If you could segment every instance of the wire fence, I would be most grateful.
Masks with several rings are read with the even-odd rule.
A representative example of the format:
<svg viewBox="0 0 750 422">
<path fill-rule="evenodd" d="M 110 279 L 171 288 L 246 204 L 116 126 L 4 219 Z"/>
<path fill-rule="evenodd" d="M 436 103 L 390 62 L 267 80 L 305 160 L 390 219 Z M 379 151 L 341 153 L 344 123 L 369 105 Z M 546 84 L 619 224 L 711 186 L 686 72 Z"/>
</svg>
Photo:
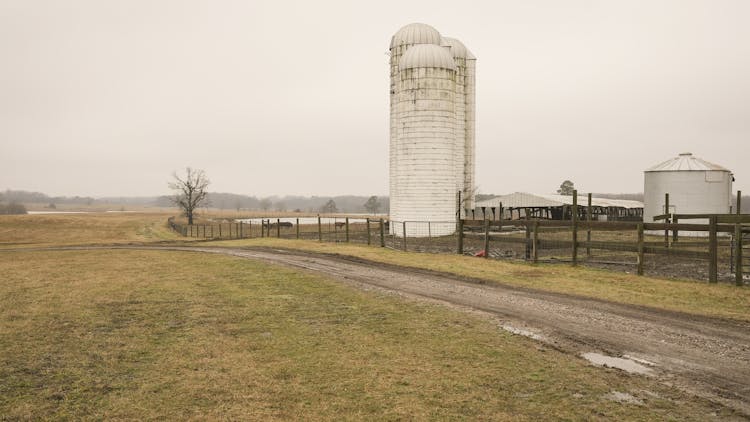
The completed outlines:
<svg viewBox="0 0 750 422">
<path fill-rule="evenodd" d="M 750 275 L 750 227 L 742 224 L 698 224 L 533 220 L 393 221 L 364 217 L 331 217 L 318 216 L 295 218 L 257 218 L 229 222 L 186 225 L 175 222 L 174 218 L 169 219 L 170 227 L 184 236 L 208 239 L 275 238 L 312 240 L 326 242 L 364 244 L 411 252 L 452 253 L 497 259 L 516 260 L 537 263 L 566 263 L 650 275 L 710 280 L 734 280 L 741 285 Z"/>
<path fill-rule="evenodd" d="M 535 263 L 565 262 L 580 265 L 621 270 L 621 271 L 670 277 L 695 278 L 713 281 L 722 280 L 732 280 L 742 285 L 749 275 L 748 261 L 742 251 L 749 250 L 744 240 L 750 232 L 750 227 L 739 224 L 717 224 L 715 220 L 709 225 L 663 223 L 653 223 L 529 220 L 502 221 L 462 220 L 457 250 L 463 254 L 528 261 Z"/>
</svg>

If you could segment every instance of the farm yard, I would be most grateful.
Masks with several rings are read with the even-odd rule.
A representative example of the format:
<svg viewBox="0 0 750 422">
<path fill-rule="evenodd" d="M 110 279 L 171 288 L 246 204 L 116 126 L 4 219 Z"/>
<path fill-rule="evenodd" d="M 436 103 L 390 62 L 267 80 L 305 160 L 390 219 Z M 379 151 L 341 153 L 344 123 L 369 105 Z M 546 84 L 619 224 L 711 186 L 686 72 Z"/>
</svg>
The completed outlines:
<svg viewBox="0 0 750 422">
<path fill-rule="evenodd" d="M 710 238 L 708 225 L 683 224 L 679 225 L 645 224 L 645 228 L 657 227 L 662 230 L 645 230 L 639 235 L 638 222 L 577 222 L 574 242 L 572 221 L 526 220 L 462 220 L 462 229 L 455 222 L 415 221 L 393 221 L 365 216 L 267 217 L 225 220 L 224 224 L 214 219 L 207 219 L 190 226 L 179 220 L 170 220 L 173 230 L 190 239 L 275 238 L 313 240 L 324 242 L 368 244 L 403 251 L 473 255 L 480 255 L 496 259 L 523 261 L 538 263 L 571 263 L 575 253 L 575 263 L 594 268 L 603 268 L 632 273 L 684 279 L 733 281 L 739 285 L 750 278 L 750 228 L 741 229 L 741 249 L 749 251 L 735 258 L 737 224 L 716 225 L 717 233 L 714 246 Z M 685 236 L 685 230 L 702 230 L 703 237 Z"/>
<path fill-rule="evenodd" d="M 579 419 L 704 420 L 713 417 L 740 419 L 748 415 L 747 385 L 737 379 L 749 370 L 745 352 L 740 351 L 748 332 L 750 296 L 746 287 L 654 278 L 594 269 L 488 260 L 466 256 L 407 252 L 366 246 L 366 232 L 350 228 L 349 237 L 363 244 L 345 243 L 345 235 L 333 223 L 333 242 L 262 237 L 216 240 L 179 236 L 166 225 L 168 214 L 94 215 L 88 224 L 80 215 L 0 217 L 0 269 L 5 277 L 0 289 L 0 372 L 0 412 L 12 418 L 140 419 L 144 418 L 327 419 Z M 704 360 L 719 352 L 723 356 L 719 374 L 683 371 L 659 360 L 650 377 L 590 365 L 578 353 L 594 350 L 620 356 L 634 350 L 618 348 L 618 339 L 597 330 L 593 309 L 643 324 L 643 345 L 651 342 L 649 324 L 657 324 L 662 335 L 694 341 L 696 334 L 679 320 L 691 321 L 707 336 L 718 336 L 726 349 L 714 351 L 713 341 L 695 346 Z M 556 309 L 588 309 L 592 332 L 569 331 Z M 509 313 L 514 302 L 543 300 L 550 316 L 548 326 L 531 315 Z M 461 297 L 474 288 L 498 299 L 492 306 Z M 433 293 L 446 288 L 455 298 L 426 295 L 422 288 L 430 285 Z M 43 250 L 49 248 L 82 246 L 86 250 Z M 692 391 L 683 384 L 691 380 L 703 389 Z M 527 338 L 523 330 L 533 330 L 542 340 Z M 723 391 L 721 398 L 708 394 L 712 388 Z"/>
</svg>

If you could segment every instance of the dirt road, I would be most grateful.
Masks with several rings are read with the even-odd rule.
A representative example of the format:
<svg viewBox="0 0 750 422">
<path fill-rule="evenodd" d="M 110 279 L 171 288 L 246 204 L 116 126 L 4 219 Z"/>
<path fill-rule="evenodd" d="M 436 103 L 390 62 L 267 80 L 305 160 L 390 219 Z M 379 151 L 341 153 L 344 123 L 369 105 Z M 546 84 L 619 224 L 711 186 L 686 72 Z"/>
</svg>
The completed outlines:
<svg viewBox="0 0 750 422">
<path fill-rule="evenodd" d="M 351 257 L 315 254 L 297 251 L 270 249 L 234 249 L 214 247 L 144 247 L 136 249 L 163 249 L 212 253 L 254 259 L 323 274 L 361 288 L 380 289 L 417 299 L 434 301 L 467 310 L 481 312 L 497 320 L 503 328 L 516 333 L 529 336 L 564 351 L 578 355 L 594 353 L 623 358 L 608 361 L 608 365 L 646 374 L 696 394 L 722 403 L 750 417 L 750 324 L 716 319 L 579 297 L 487 283 L 477 280 L 469 280 L 446 274 L 411 269 L 364 261 Z M 598 356 L 586 355 L 595 361 Z"/>
</svg>

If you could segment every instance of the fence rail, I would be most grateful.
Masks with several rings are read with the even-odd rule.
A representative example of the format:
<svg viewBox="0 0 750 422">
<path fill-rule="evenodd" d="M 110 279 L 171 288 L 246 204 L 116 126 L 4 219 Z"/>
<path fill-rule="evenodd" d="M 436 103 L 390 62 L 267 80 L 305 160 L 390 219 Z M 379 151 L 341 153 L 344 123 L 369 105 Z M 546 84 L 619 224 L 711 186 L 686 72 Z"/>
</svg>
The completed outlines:
<svg viewBox="0 0 750 422">
<path fill-rule="evenodd" d="M 355 217 L 316 217 L 299 219 L 263 218 L 234 222 L 189 225 L 177 223 L 173 217 L 167 222 L 172 229 L 186 237 L 210 239 L 235 239 L 268 237 L 365 244 L 412 252 L 454 253 L 499 259 L 519 259 L 534 263 L 545 262 L 567 262 L 597 267 L 634 269 L 636 273 L 707 279 L 712 282 L 731 276 L 739 286 L 750 273 L 750 226 L 739 223 L 719 224 L 717 218 L 711 218 L 709 224 L 613 222 L 602 221 L 508 220 L 404 221 Z M 704 237 L 679 236 L 679 232 L 704 233 Z M 666 231 L 664 236 L 647 233 Z"/>
<path fill-rule="evenodd" d="M 669 268 L 673 275 L 688 275 L 693 277 L 701 273 L 711 282 L 717 282 L 720 270 L 723 274 L 734 275 L 735 284 L 742 285 L 745 277 L 750 271 L 747 257 L 750 227 L 742 224 L 744 217 L 736 218 L 734 224 L 719 224 L 717 216 L 712 215 L 709 224 L 611 222 L 569 220 L 565 221 L 537 220 L 460 220 L 455 252 L 462 254 L 473 254 L 478 256 L 515 258 L 533 262 L 567 261 L 578 264 L 635 265 L 637 274 L 644 275 L 647 259 L 653 261 L 650 270 L 659 273 Z M 704 237 L 679 237 L 679 232 L 701 233 Z M 646 231 L 666 231 L 664 236 L 646 235 Z M 722 221 L 734 221 L 728 217 Z"/>
</svg>

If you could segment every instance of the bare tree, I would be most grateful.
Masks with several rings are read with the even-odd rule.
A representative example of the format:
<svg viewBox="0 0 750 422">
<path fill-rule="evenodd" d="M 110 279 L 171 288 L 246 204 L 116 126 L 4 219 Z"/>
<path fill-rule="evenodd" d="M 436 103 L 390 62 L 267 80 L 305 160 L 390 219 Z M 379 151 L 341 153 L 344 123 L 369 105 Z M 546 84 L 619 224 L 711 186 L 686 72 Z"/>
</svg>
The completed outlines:
<svg viewBox="0 0 750 422">
<path fill-rule="evenodd" d="M 175 191 L 175 195 L 171 199 L 173 203 L 179 207 L 188 218 L 188 224 L 192 225 L 195 211 L 206 199 L 207 193 L 207 188 L 210 183 L 203 170 L 193 169 L 187 166 L 186 171 L 186 176 L 182 179 L 175 171 L 173 174 L 174 181 L 169 183 L 169 188 Z"/>
</svg>

